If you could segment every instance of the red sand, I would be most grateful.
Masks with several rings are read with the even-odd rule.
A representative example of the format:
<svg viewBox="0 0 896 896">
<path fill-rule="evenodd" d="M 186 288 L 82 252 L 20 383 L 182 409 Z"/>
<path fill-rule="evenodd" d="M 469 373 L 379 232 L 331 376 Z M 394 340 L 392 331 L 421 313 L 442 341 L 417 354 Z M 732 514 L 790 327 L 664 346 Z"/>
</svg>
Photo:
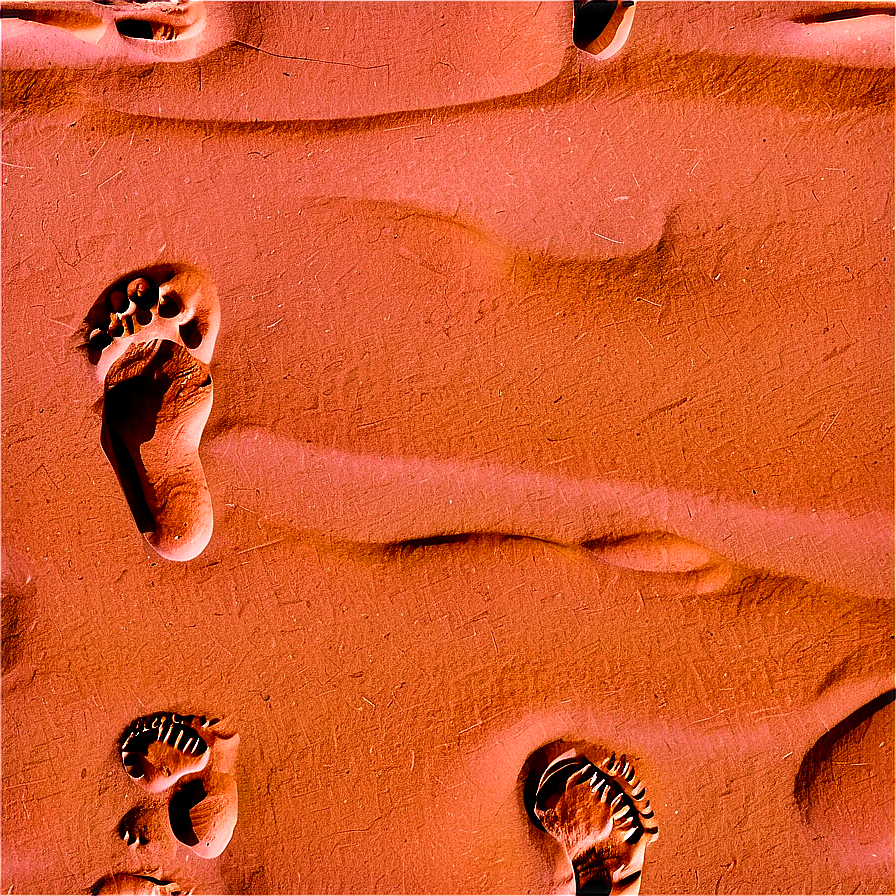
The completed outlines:
<svg viewBox="0 0 896 896">
<path fill-rule="evenodd" d="M 642 893 L 893 893 L 893 5 L 845 3 L 640 3 L 583 50 L 574 47 L 572 3 L 31 3 L 3 4 L 3 572 L 2 885 L 4 892 L 335 893 L 545 893 L 571 890 L 570 835 L 538 829 L 528 794 L 556 755 L 628 755 L 649 795 L 660 836 L 643 854 Z M 220 718 L 201 764 L 177 753 L 194 728 L 165 728 L 136 766 L 162 781 L 152 793 L 122 765 L 122 737 L 136 719 L 169 712 Z"/>
</svg>

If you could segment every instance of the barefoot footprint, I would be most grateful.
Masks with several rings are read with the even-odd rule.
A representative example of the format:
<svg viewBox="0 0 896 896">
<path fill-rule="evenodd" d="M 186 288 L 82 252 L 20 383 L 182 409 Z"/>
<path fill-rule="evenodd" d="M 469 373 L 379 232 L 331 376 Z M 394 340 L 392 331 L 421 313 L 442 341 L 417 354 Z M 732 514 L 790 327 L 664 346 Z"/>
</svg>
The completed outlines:
<svg viewBox="0 0 896 896">
<path fill-rule="evenodd" d="M 175 882 L 154 877 L 150 875 L 124 873 L 112 875 L 97 882 L 92 889 L 94 896 L 151 896 L 188 896 L 178 886 Z"/>
<path fill-rule="evenodd" d="M 210 541 L 213 525 L 212 502 L 197 449 L 212 406 L 212 383 L 208 368 L 219 324 L 219 309 L 214 285 L 194 267 L 158 266 L 127 275 L 108 287 L 91 309 L 83 327 L 88 357 L 104 387 L 102 445 L 119 479 L 137 525 L 153 548 L 166 559 L 185 561 L 197 557 Z"/>
<path fill-rule="evenodd" d="M 123 736 L 121 749 L 122 763 L 131 778 L 151 793 L 159 793 L 169 788 L 185 775 L 201 771 L 208 764 L 209 748 L 199 729 L 204 729 L 216 724 L 218 720 L 207 720 L 203 717 L 184 716 L 176 713 L 159 713 L 139 719 L 131 724 Z"/>
<path fill-rule="evenodd" d="M 231 774 L 214 771 L 210 771 L 201 777 L 189 780 L 179 787 L 172 797 L 169 807 L 169 819 L 172 831 L 178 840 L 188 846 L 200 857 L 209 859 L 218 857 L 230 842 L 237 819 L 237 789 L 235 780 Z"/>
<path fill-rule="evenodd" d="M 158 713 L 134 720 L 121 739 L 122 764 L 132 780 L 150 793 L 159 794 L 172 791 L 165 817 L 175 837 L 202 858 L 214 858 L 220 855 L 229 843 L 237 821 L 238 799 L 236 783 L 233 775 L 239 738 L 237 734 L 225 735 L 216 728 L 221 720 L 173 713 Z M 158 822 L 151 808 L 138 807 L 127 812 L 119 827 L 119 834 L 130 847 L 145 846 Z"/>
<path fill-rule="evenodd" d="M 614 753 L 597 766 L 585 757 L 571 752 L 558 757 L 541 776 L 535 796 L 534 813 L 544 830 L 556 839 L 564 849 L 574 869 L 577 893 L 638 894 L 640 886 L 641 872 L 646 847 L 657 838 L 657 828 L 644 786 L 636 779 L 633 765 L 622 755 L 618 760 Z"/>
</svg>

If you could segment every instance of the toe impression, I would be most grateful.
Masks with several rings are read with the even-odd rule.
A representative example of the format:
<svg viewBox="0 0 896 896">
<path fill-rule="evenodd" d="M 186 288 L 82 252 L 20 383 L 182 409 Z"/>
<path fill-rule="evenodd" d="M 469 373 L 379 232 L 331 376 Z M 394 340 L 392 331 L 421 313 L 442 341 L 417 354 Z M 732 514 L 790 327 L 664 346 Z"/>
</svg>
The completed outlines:
<svg viewBox="0 0 896 896">
<path fill-rule="evenodd" d="M 532 813 L 539 826 L 559 843 L 573 868 L 577 893 L 638 894 L 646 847 L 657 838 L 657 829 L 644 786 L 637 780 L 634 766 L 624 755 L 618 758 L 613 754 L 596 764 L 583 755 L 570 750 L 551 762 L 541 776 L 534 794 Z"/>
</svg>

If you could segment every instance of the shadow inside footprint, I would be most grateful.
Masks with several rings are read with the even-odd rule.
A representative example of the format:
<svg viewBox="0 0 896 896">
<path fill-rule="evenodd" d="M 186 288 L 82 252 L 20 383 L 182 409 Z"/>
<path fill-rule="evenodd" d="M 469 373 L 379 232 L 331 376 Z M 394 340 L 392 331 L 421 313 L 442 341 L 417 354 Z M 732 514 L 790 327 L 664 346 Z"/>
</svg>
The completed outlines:
<svg viewBox="0 0 896 896">
<path fill-rule="evenodd" d="M 106 378 L 103 411 L 103 447 L 119 479 L 138 527 L 157 552 L 168 559 L 184 561 L 196 557 L 207 545 L 212 533 L 213 519 L 211 500 L 198 452 L 199 443 L 212 406 L 212 383 L 207 366 L 182 346 L 163 338 L 133 345 L 111 367 Z"/>
<path fill-rule="evenodd" d="M 190 780 L 179 787 L 172 797 L 169 807 L 169 819 L 172 831 L 178 840 L 188 846 L 202 858 L 215 858 L 221 854 L 230 841 L 237 821 L 237 791 L 235 779 L 227 773 L 208 772 L 200 778 Z"/>
<path fill-rule="evenodd" d="M 596 764 L 573 748 L 554 758 L 546 767 L 534 756 L 529 769 L 529 784 L 524 790 L 527 811 L 536 826 L 551 836 L 562 848 L 573 868 L 576 894 L 638 894 L 645 850 L 657 837 L 657 828 L 644 785 L 636 777 L 634 766 L 624 755 L 618 758 L 613 754 Z"/>
<path fill-rule="evenodd" d="M 190 781 L 180 788 L 174 795 L 169 806 L 169 817 L 172 831 L 178 840 L 188 846 L 195 846 L 199 843 L 199 839 L 194 830 L 191 821 L 191 811 L 206 798 L 208 794 L 202 781 L 197 779 Z"/>
</svg>

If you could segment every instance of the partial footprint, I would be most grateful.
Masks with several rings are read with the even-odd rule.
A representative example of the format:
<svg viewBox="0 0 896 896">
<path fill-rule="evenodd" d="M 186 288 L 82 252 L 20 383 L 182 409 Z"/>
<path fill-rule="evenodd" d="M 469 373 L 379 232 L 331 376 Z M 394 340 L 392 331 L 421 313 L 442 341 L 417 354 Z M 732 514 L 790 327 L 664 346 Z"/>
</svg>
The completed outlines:
<svg viewBox="0 0 896 896">
<path fill-rule="evenodd" d="M 169 818 L 174 835 L 201 857 L 210 859 L 219 856 L 230 842 L 237 820 L 238 812 L 238 795 L 234 772 L 240 739 L 238 734 L 226 736 L 216 734 L 210 746 L 211 757 L 208 768 L 196 778 L 186 779 L 178 786 L 169 805 Z"/>
<path fill-rule="evenodd" d="M 168 839 L 168 830 L 159 817 L 159 813 L 150 805 L 141 805 L 131 809 L 124 815 L 119 824 L 118 833 L 123 842 L 135 851 L 149 844 L 161 842 Z"/>
<path fill-rule="evenodd" d="M 896 692 L 889 690 L 854 712 L 822 736 L 803 758 L 795 782 L 794 795 L 805 823 L 815 836 L 824 840 L 825 845 L 845 868 L 892 867 L 894 844 L 894 734 Z"/>
<path fill-rule="evenodd" d="M 159 266 L 127 275 L 106 289 L 88 314 L 83 329 L 88 357 L 104 387 L 102 445 L 117 474 L 137 525 L 154 549 L 166 559 L 185 561 L 197 557 L 210 541 L 213 527 L 212 502 L 197 449 L 212 406 L 212 383 L 208 368 L 219 325 L 219 310 L 215 289 L 206 276 L 187 266 Z"/>
<path fill-rule="evenodd" d="M 235 828 L 238 812 L 238 791 L 233 775 L 239 738 L 237 734 L 225 735 L 215 728 L 220 720 L 174 713 L 158 713 L 137 720 L 129 726 L 121 741 L 122 762 L 131 779 L 151 793 L 162 793 L 177 785 L 170 799 L 166 816 L 171 831 L 177 839 L 203 858 L 217 858 L 227 846 Z M 141 846 L 152 837 L 152 826 L 157 823 L 143 808 L 138 807 L 125 814 L 118 831 L 128 845 Z"/>
<path fill-rule="evenodd" d="M 624 755 L 617 760 L 614 753 L 597 766 L 581 754 L 571 751 L 555 759 L 541 775 L 534 797 L 533 814 L 545 831 L 559 842 L 573 866 L 578 894 L 593 893 L 635 894 L 639 892 L 644 855 L 647 846 L 657 838 L 657 829 L 644 786 L 636 779 L 634 768 Z"/>
<path fill-rule="evenodd" d="M 229 843 L 236 825 L 238 801 L 236 782 L 233 775 L 212 771 L 207 774 L 182 784 L 174 794 L 169 805 L 169 818 L 172 831 L 178 840 L 188 846 L 200 857 L 211 859 L 220 855 Z"/>
<path fill-rule="evenodd" d="M 36 588 L 26 555 L 16 547 L 11 532 L 5 531 L 0 549 L 2 556 L 0 567 L 0 614 L 2 618 L 2 629 L 0 629 L 0 672 L 4 677 L 4 688 L 9 684 L 8 674 L 14 672 L 21 657 L 25 628 L 25 620 L 28 615 L 36 593 Z"/>
<path fill-rule="evenodd" d="M 133 722 L 122 737 L 121 746 L 122 765 L 132 779 L 150 793 L 159 793 L 169 788 L 186 775 L 203 771 L 210 757 L 209 742 L 214 736 L 201 733 L 219 721 L 173 713 L 156 713 Z"/>
<path fill-rule="evenodd" d="M 179 888 L 177 884 L 172 881 L 161 879 L 147 875 L 138 875 L 126 873 L 112 875 L 97 882 L 92 889 L 93 896 L 107 896 L 107 894 L 131 894 L 131 896 L 186 896 L 185 892 Z"/>
<path fill-rule="evenodd" d="M 211 499 L 197 449 L 212 405 L 212 383 L 206 366 L 191 356 L 184 347 L 164 339 L 133 346 L 111 369 L 106 380 L 104 415 L 108 444 L 137 522 L 152 547 L 166 559 L 184 561 L 197 557 L 209 542 L 214 524 Z"/>
<path fill-rule="evenodd" d="M 632 0 L 608 0 L 577 0 L 574 4 L 574 16 L 573 39 L 575 46 L 600 60 L 606 60 L 616 55 L 625 44 L 630 33 L 635 4 Z"/>
</svg>

